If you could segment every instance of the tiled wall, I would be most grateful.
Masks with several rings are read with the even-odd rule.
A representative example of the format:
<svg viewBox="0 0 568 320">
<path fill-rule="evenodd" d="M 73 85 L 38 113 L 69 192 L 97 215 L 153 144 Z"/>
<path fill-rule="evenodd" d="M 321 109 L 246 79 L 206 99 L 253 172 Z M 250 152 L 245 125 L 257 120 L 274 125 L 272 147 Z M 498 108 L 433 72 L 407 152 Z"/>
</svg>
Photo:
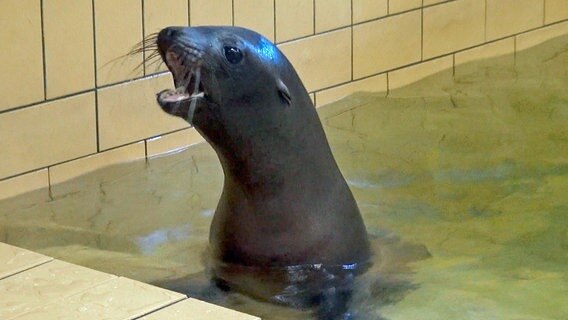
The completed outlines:
<svg viewBox="0 0 568 320">
<path fill-rule="evenodd" d="M 165 115 L 154 102 L 155 92 L 172 85 L 169 75 L 144 62 L 142 55 L 123 57 L 143 37 L 167 25 L 235 24 L 255 29 L 277 43 L 293 63 L 318 106 L 331 102 L 355 91 L 366 90 L 387 92 L 431 74 L 467 61 L 515 52 L 553 37 L 568 33 L 568 0 L 236 0 L 0 0 L 0 147 L 0 199 L 29 190 L 45 187 L 108 164 L 147 157 L 200 141 L 200 137 L 183 120 Z"/>
</svg>

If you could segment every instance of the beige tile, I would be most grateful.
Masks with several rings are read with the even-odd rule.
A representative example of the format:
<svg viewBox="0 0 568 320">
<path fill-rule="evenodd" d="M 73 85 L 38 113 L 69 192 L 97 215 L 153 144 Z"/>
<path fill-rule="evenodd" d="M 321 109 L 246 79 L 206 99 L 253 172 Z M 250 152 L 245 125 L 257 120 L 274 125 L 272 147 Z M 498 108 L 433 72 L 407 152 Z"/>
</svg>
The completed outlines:
<svg viewBox="0 0 568 320">
<path fill-rule="evenodd" d="M 43 188 L 48 188 L 49 184 L 48 175 L 47 169 L 42 169 L 6 180 L 0 181 L 0 200 L 5 199 L 36 190 Z"/>
<path fill-rule="evenodd" d="M 487 44 L 455 54 L 454 62 L 455 64 L 455 76 L 458 77 L 478 71 L 481 66 L 478 63 L 474 64 L 466 64 L 469 62 L 483 60 L 501 56 L 505 59 L 500 61 L 501 65 L 506 65 L 510 67 L 514 67 L 514 61 L 515 41 L 513 36 L 502 40 Z M 492 65 L 496 65 L 494 61 Z"/>
<path fill-rule="evenodd" d="M 543 28 L 516 36 L 516 48 L 517 52 L 524 50 L 542 43 L 553 38 L 561 36 L 568 34 L 568 22 L 564 22 L 557 24 Z"/>
<path fill-rule="evenodd" d="M 125 278 L 117 278 L 56 302 L 26 313 L 13 320 L 34 320 L 53 319 L 66 320 L 119 319 L 133 319 L 186 298 L 184 295 Z"/>
<path fill-rule="evenodd" d="M 313 34 L 314 32 L 314 0 L 276 0 L 275 3 L 276 25 L 276 41 L 281 42 Z"/>
<path fill-rule="evenodd" d="M 143 70 L 139 67 L 142 62 L 142 54 L 127 56 L 134 46 L 142 40 L 142 9 L 140 0 L 124 0 L 120 1 L 110 0 L 96 0 L 95 5 L 96 52 L 97 76 L 97 85 L 104 85 L 118 82 L 129 79 L 138 77 L 143 75 Z"/>
<path fill-rule="evenodd" d="M 450 79 L 452 74 L 451 70 L 453 66 L 453 56 L 447 56 L 412 66 L 400 69 L 389 73 L 388 80 L 389 90 L 392 90 L 403 87 L 407 85 L 415 82 L 442 71 L 447 70 Z"/>
<path fill-rule="evenodd" d="M 234 10 L 234 25 L 251 29 L 263 35 L 270 40 L 274 42 L 274 1 L 258 0 L 233 0 Z"/>
<path fill-rule="evenodd" d="M 356 79 L 382 72 L 415 62 L 419 61 L 421 57 L 421 13 L 417 11 L 407 13 L 359 25 L 353 27 L 353 66 L 354 78 Z"/>
<path fill-rule="evenodd" d="M 467 63 L 473 61 L 490 58 L 494 57 L 513 53 L 515 49 L 515 42 L 513 37 L 511 37 L 491 43 L 483 45 L 479 47 L 456 53 L 455 56 L 455 64 L 456 66 Z"/>
<path fill-rule="evenodd" d="M 449 0 L 424 0 L 423 3 L 424 6 L 427 6 L 436 4 L 447 1 Z"/>
<path fill-rule="evenodd" d="M 0 281 L 0 319 L 11 319 L 62 298 L 67 297 L 108 281 L 114 278 L 114 276 L 60 261 L 54 260 L 22 273 L 11 276 Z M 49 319 L 49 317 L 45 317 L 42 319 Z"/>
<path fill-rule="evenodd" d="M 418 8 L 422 6 L 422 0 L 389 0 L 389 14 L 392 14 L 401 12 Z"/>
<path fill-rule="evenodd" d="M 568 19 L 568 1 L 564 0 L 545 0 L 545 23 L 547 24 L 563 20 Z"/>
<path fill-rule="evenodd" d="M 309 92 L 328 87 L 351 80 L 351 33 L 349 29 L 344 29 L 299 40 L 280 45 L 279 47 L 292 63 L 300 76 L 304 84 Z"/>
<path fill-rule="evenodd" d="M 43 4 L 44 12 L 44 31 L 47 90 L 47 98 L 53 98 L 93 88 L 95 80 L 94 69 L 94 44 L 92 10 L 92 0 L 44 0 Z M 71 25 L 73 32 L 69 32 Z"/>
<path fill-rule="evenodd" d="M 353 14 L 353 23 L 358 23 L 374 19 L 380 17 L 388 15 L 388 0 L 353 0 L 352 6 Z"/>
<path fill-rule="evenodd" d="M 144 0 L 144 35 L 145 37 L 158 32 L 165 27 L 170 26 L 188 26 L 189 16 L 188 0 Z M 145 62 L 146 74 L 155 73 L 161 71 L 167 71 L 165 64 L 160 64 L 161 59 L 157 56 L 154 60 Z M 151 53 L 146 53 L 146 58 L 149 54 Z"/>
<path fill-rule="evenodd" d="M 0 11 L 3 15 L 0 19 L 0 41 L 3 45 L 0 51 L 0 98 L 0 111 L 43 100 L 44 96 L 43 71 L 42 43 L 40 1 L 2 0 L 0 4 Z"/>
<path fill-rule="evenodd" d="M 386 74 L 382 74 L 356 81 L 351 82 L 347 84 L 321 91 L 316 92 L 316 99 L 318 108 L 325 105 L 339 100 L 347 96 L 356 92 L 387 92 L 387 78 Z"/>
<path fill-rule="evenodd" d="M 173 305 L 140 318 L 140 320 L 176 320 L 188 317 L 190 314 L 192 320 L 260 320 L 260 318 L 218 306 L 205 302 L 196 299 L 190 298 L 177 303 Z"/>
<path fill-rule="evenodd" d="M 491 43 L 455 54 L 454 59 L 454 79 L 459 82 L 470 82 L 481 77 L 495 77 L 501 74 L 510 76 L 514 69 L 515 65 L 515 37 L 511 37 Z"/>
<path fill-rule="evenodd" d="M 50 261 L 52 260 L 52 258 L 23 249 L 9 245 L 4 243 L 0 243 L 0 280 L 7 277 L 32 268 Z"/>
<path fill-rule="evenodd" d="M 164 135 L 147 140 L 147 149 L 148 157 L 151 157 L 168 154 L 174 152 L 184 149 L 194 144 L 200 143 L 205 141 L 203 137 L 193 128 L 189 128 L 173 133 Z"/>
<path fill-rule="evenodd" d="M 162 28 L 170 26 L 187 26 L 188 24 L 189 15 L 188 0 L 144 0 L 144 26 L 145 36 L 159 32 Z"/>
<path fill-rule="evenodd" d="M 544 0 L 487 0 L 487 21 L 486 40 L 488 41 L 507 36 L 541 26 L 543 25 L 544 9 Z"/>
<path fill-rule="evenodd" d="M 0 140 L 0 149 L 5 153 L 0 162 L 0 178 L 22 173 L 96 152 L 95 98 L 93 93 L 84 94 L 6 113 L 0 115 L 0 130 L 3 136 Z"/>
<path fill-rule="evenodd" d="M 233 25 L 232 10 L 232 0 L 190 0 L 190 23 L 192 26 L 205 25 Z"/>
<path fill-rule="evenodd" d="M 99 137 L 100 149 L 104 150 L 184 128 L 190 126 L 180 118 L 166 114 L 157 104 L 155 98 L 156 93 L 166 88 L 172 87 L 173 83 L 170 74 L 166 74 L 150 78 L 131 82 L 99 90 L 98 101 Z"/>
<path fill-rule="evenodd" d="M 315 93 L 310 93 L 309 95 L 313 105 L 315 105 Z"/>
<path fill-rule="evenodd" d="M 423 58 L 426 59 L 442 55 L 479 44 L 484 42 L 485 14 L 485 5 L 484 1 L 474 0 L 461 0 L 442 5 L 430 7 L 424 9 L 424 36 Z"/>
<path fill-rule="evenodd" d="M 315 0 L 315 32 L 318 33 L 342 27 L 346 26 L 351 24 L 351 0 Z"/>
<path fill-rule="evenodd" d="M 143 141 L 137 143 L 99 153 L 79 159 L 51 167 L 49 170 L 50 181 L 51 185 L 56 185 L 104 167 L 116 164 L 129 162 L 145 158 L 145 146 Z"/>
</svg>

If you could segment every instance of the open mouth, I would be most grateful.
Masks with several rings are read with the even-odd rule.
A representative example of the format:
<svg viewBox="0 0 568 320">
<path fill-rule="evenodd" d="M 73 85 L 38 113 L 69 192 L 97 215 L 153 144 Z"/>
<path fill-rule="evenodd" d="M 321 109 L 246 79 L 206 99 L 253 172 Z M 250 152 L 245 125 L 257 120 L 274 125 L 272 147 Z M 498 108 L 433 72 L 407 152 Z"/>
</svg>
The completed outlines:
<svg viewBox="0 0 568 320">
<path fill-rule="evenodd" d="M 195 111 L 197 100 L 205 97 L 205 91 L 201 82 L 201 67 L 196 57 L 184 57 L 172 51 L 167 51 L 164 56 L 164 61 L 173 75 L 175 89 L 167 89 L 158 93 L 157 99 L 160 106 L 170 113 L 176 115 L 187 114 L 186 122 L 192 123 L 193 115 Z M 191 104 L 187 108 L 187 103 Z"/>
</svg>

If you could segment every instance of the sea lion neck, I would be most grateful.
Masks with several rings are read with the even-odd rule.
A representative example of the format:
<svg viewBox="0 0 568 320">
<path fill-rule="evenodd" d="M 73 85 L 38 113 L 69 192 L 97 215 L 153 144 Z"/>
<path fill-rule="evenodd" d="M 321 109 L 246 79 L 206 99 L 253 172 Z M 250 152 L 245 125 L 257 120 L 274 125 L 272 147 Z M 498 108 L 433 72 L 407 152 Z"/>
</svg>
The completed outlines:
<svg viewBox="0 0 568 320">
<path fill-rule="evenodd" d="M 219 134 L 214 141 L 209 141 L 218 155 L 227 180 L 231 181 L 233 187 L 239 187 L 252 192 L 268 193 L 283 189 L 287 185 L 296 186 L 303 185 L 307 190 L 314 181 L 319 181 L 326 185 L 341 177 L 315 110 L 311 103 L 309 96 L 305 93 L 304 99 L 301 92 L 296 94 L 293 90 L 296 101 L 302 106 L 292 104 L 278 116 L 270 114 L 269 119 L 279 119 L 276 124 L 265 119 L 250 120 L 251 126 L 240 125 L 238 129 L 224 128 L 229 131 Z M 225 123 L 231 123 L 235 121 L 224 120 Z M 242 125 L 242 116 L 240 121 Z"/>
</svg>

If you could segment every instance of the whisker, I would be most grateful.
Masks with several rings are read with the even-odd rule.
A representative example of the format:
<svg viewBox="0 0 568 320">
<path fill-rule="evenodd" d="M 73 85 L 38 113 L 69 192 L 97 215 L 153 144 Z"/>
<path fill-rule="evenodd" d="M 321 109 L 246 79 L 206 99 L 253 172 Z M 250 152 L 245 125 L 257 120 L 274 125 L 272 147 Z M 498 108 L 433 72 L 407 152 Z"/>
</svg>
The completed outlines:
<svg viewBox="0 0 568 320">
<path fill-rule="evenodd" d="M 154 69 L 149 71 L 151 73 L 152 73 L 160 71 L 161 67 L 164 63 L 161 59 L 159 60 L 155 60 L 151 62 L 146 65 L 147 71 L 151 68 Z"/>
<path fill-rule="evenodd" d="M 143 70 L 143 66 L 145 65 L 145 61 L 142 61 L 133 68 L 132 72 L 136 72 L 142 70 Z"/>
<path fill-rule="evenodd" d="M 145 62 L 146 64 L 146 68 L 149 68 L 154 65 L 158 63 L 163 63 L 160 53 L 157 51 L 154 52 L 146 58 Z M 157 72 L 157 69 L 156 70 Z"/>
<path fill-rule="evenodd" d="M 196 66 L 198 67 L 192 69 L 193 72 L 195 76 L 194 77 L 195 81 L 194 88 L 193 92 L 190 93 L 192 96 L 198 93 L 199 89 L 199 85 L 201 80 L 200 66 Z M 193 98 L 190 105 L 188 112 L 187 118 L 187 122 L 193 125 L 193 117 L 195 112 L 197 99 Z"/>
<path fill-rule="evenodd" d="M 163 71 L 168 71 L 167 68 L 165 69 L 166 70 L 162 69 L 163 62 L 161 61 L 156 61 L 148 65 L 147 66 L 147 74 L 150 75 L 148 74 L 158 73 Z"/>
<path fill-rule="evenodd" d="M 149 60 L 156 59 L 154 58 L 159 57 L 161 56 L 159 51 L 156 50 L 153 52 L 149 55 L 148 55 L 146 59 Z"/>
<path fill-rule="evenodd" d="M 184 72 L 183 81 L 179 87 L 183 87 L 184 91 L 185 90 L 191 81 L 192 77 L 192 70 L 185 69 Z"/>
<path fill-rule="evenodd" d="M 139 42 L 134 45 L 130 51 L 129 54 L 136 54 L 153 50 L 157 49 L 157 45 L 156 43 L 158 35 L 158 33 L 153 33 L 147 36 Z"/>
</svg>

